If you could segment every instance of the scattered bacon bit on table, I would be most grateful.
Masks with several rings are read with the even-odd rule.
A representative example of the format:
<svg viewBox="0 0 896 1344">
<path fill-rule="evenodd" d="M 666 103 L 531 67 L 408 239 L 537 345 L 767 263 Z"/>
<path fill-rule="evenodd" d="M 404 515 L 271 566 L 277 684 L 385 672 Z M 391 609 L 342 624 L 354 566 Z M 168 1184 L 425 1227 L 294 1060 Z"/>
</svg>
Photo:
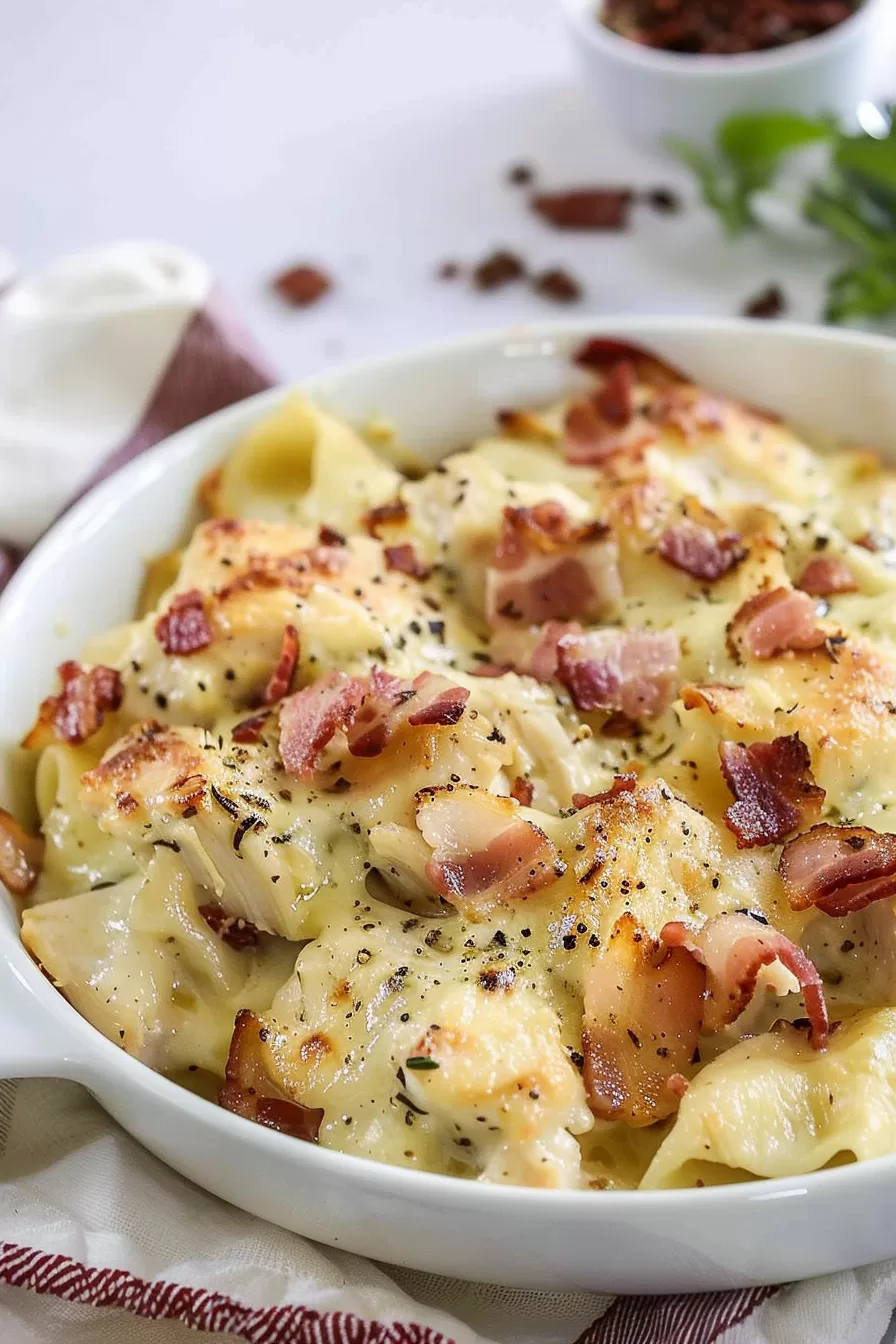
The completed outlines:
<svg viewBox="0 0 896 1344">
<path fill-rule="evenodd" d="M 771 284 L 747 301 L 742 307 L 742 316 L 755 319 L 773 319 L 783 315 L 787 309 L 787 302 L 783 291 L 779 285 Z"/>
<path fill-rule="evenodd" d="M 708 55 L 733 55 L 779 47 L 823 33 L 845 21 L 854 13 L 860 0 L 738 0 L 737 4 L 729 0 L 603 0 L 598 20 L 622 36 L 640 44 L 668 51 Z"/>
<path fill-rule="evenodd" d="M 359 758 L 379 755 L 401 727 L 450 726 L 458 722 L 465 710 L 469 691 L 427 671 L 408 683 L 375 667 L 368 677 L 350 677 L 336 670 L 283 701 L 280 711 L 280 755 L 287 772 L 299 778 L 313 778 L 321 753 L 338 732 L 345 733 L 350 754 Z"/>
<path fill-rule="evenodd" d="M 198 907 L 199 913 L 215 934 L 234 950 L 241 951 L 256 947 L 259 942 L 259 930 L 254 924 L 240 917 L 228 914 L 220 903 L 208 903 Z"/>
<path fill-rule="evenodd" d="M 323 1109 L 307 1107 L 289 1097 L 272 1075 L 270 1053 L 266 1044 L 270 1030 L 259 1017 L 248 1009 L 242 1009 L 237 1015 L 225 1072 L 225 1082 L 218 1096 L 219 1105 L 232 1112 L 303 1141 L 316 1142 L 324 1115 Z"/>
<path fill-rule="evenodd" d="M 423 580 L 430 576 L 431 569 L 420 561 L 413 545 L 408 543 L 395 546 L 385 546 L 384 551 L 384 559 L 388 570 L 400 572 L 419 580 Z"/>
<path fill-rule="evenodd" d="M 579 301 L 583 297 L 584 291 L 582 284 L 567 269 L 560 267 L 551 267 L 532 276 L 531 283 L 533 290 L 545 298 L 558 303 L 571 303 Z"/>
<path fill-rule="evenodd" d="M 842 917 L 860 910 L 875 901 L 896 895 L 896 835 L 876 832 L 866 827 L 843 826 L 821 823 L 786 844 L 780 859 L 779 870 L 788 899 L 793 909 L 802 910 L 812 906 L 833 917 Z"/>
<path fill-rule="evenodd" d="M 606 944 L 585 972 L 582 1053 L 584 1057 L 583 1079 L 590 1108 L 597 1119 L 619 1121 L 638 1127 L 652 1124 L 676 1112 L 682 1090 L 677 1080 L 689 1076 L 701 1029 L 705 970 L 684 948 L 671 948 L 651 939 L 629 912 L 618 920 Z"/>
<path fill-rule="evenodd" d="M 581 810 L 589 806 L 606 802 L 611 800 L 622 793 L 632 792 L 637 788 L 638 776 L 633 773 L 626 773 L 615 777 L 610 789 L 591 795 L 576 792 L 572 796 L 572 804 L 577 810 Z"/>
<path fill-rule="evenodd" d="M 53 737 L 71 745 L 81 745 L 96 733 L 104 723 L 106 713 L 117 710 L 122 704 L 123 688 L 120 674 L 117 670 L 101 665 L 89 669 L 70 659 L 59 666 L 58 673 L 62 683 L 60 693 L 46 698 L 40 706 L 37 722 L 22 742 L 27 749 L 45 746 Z"/>
<path fill-rule="evenodd" d="M 517 776 L 514 781 L 509 795 L 514 798 L 522 806 L 531 807 L 534 796 L 534 788 L 530 780 L 522 776 Z"/>
<path fill-rule="evenodd" d="M 826 792 L 814 783 L 808 749 L 797 734 L 747 746 L 726 740 L 719 744 L 719 752 L 723 776 L 736 801 L 724 813 L 725 822 L 736 837 L 738 849 L 781 843 L 789 833 L 818 818 Z"/>
<path fill-rule="evenodd" d="M 617 629 L 613 628 L 561 636 L 558 642 L 558 678 L 569 691 L 577 708 L 584 712 L 599 710 L 621 711 L 632 719 L 657 716 L 670 704 L 676 692 L 680 652 L 678 637 L 673 631 L 655 632 L 639 629 Z"/>
<path fill-rule="evenodd" d="M 702 507 L 695 516 L 687 517 L 665 529 L 659 538 L 658 553 L 668 564 L 704 582 L 714 582 L 728 573 L 741 563 L 748 553 L 738 533 L 727 529 L 720 519 Z"/>
<path fill-rule="evenodd" d="M 841 559 L 830 556 L 817 556 L 810 560 L 795 583 L 795 587 L 814 597 L 824 597 L 858 591 L 858 585 L 848 565 Z"/>
<path fill-rule="evenodd" d="M 166 613 L 157 620 L 155 627 L 156 638 L 167 655 L 189 656 L 209 646 L 212 642 L 213 634 L 205 613 L 203 596 L 198 589 L 191 589 L 174 597 Z"/>
<path fill-rule="evenodd" d="M 817 624 L 816 604 L 808 594 L 784 586 L 761 591 L 745 601 L 736 612 L 728 630 L 728 637 L 733 653 L 746 653 L 754 658 L 765 660 L 787 651 L 808 651 L 823 647 L 829 637 Z"/>
<path fill-rule="evenodd" d="M 629 188 L 587 188 L 536 194 L 531 201 L 533 210 L 555 228 L 574 230 L 624 230 L 629 226 L 630 208 L 635 195 Z"/>
<path fill-rule="evenodd" d="M 449 260 L 439 264 L 436 272 L 437 278 L 446 281 L 454 280 L 461 274 L 461 268 L 458 262 Z"/>
<path fill-rule="evenodd" d="M 381 527 L 399 526 L 407 522 L 409 515 L 408 506 L 400 499 L 394 499 L 372 508 L 364 515 L 361 520 L 370 535 L 379 540 Z"/>
<path fill-rule="evenodd" d="M 271 287 L 286 303 L 296 307 L 307 307 L 317 302 L 333 288 L 333 280 L 326 272 L 314 265 L 301 264 L 289 268 L 278 274 L 271 282 Z"/>
<path fill-rule="evenodd" d="M 32 835 L 8 812 L 0 807 L 0 881 L 15 895 L 24 896 L 30 893 L 37 881 L 43 864 L 45 844 L 41 836 Z"/>
<path fill-rule="evenodd" d="M 821 978 L 813 963 L 800 948 L 771 926 L 743 913 L 726 913 L 711 919 L 696 932 L 680 920 L 667 923 L 660 932 L 661 940 L 669 947 L 687 949 L 707 971 L 706 997 L 703 1009 L 703 1034 L 711 1034 L 721 1030 L 739 1017 L 753 997 L 761 967 L 778 961 L 799 980 L 810 1024 L 810 1044 L 817 1050 L 825 1049 L 828 1033 L 828 1017 Z"/>
<path fill-rule="evenodd" d="M 270 705 L 284 698 L 288 692 L 299 659 L 300 645 L 298 632 L 295 626 L 290 624 L 285 627 L 279 657 L 271 676 L 262 694 L 262 704 Z"/>
<path fill-rule="evenodd" d="M 434 852 L 426 867 L 427 878 L 441 897 L 471 916 L 496 904 L 505 904 L 526 897 L 552 883 L 564 873 L 565 866 L 553 844 L 539 827 L 519 817 L 513 802 L 471 785 L 427 787 L 416 795 L 416 823 L 425 841 Z"/>
<path fill-rule="evenodd" d="M 524 163 L 519 163 L 511 166 L 507 173 L 507 181 L 513 185 L 525 186 L 529 185 L 533 182 L 535 175 L 533 168 L 529 165 Z"/>
<path fill-rule="evenodd" d="M 526 273 L 526 266 L 518 255 L 505 249 L 499 249 L 491 253 L 474 267 L 471 276 L 473 287 L 483 291 L 496 289 L 523 278 Z"/>
<path fill-rule="evenodd" d="M 682 208 L 681 198 L 677 192 L 670 188 L 656 187 L 647 190 L 644 194 L 644 199 L 648 205 L 658 213 L 663 214 L 675 214 L 680 212 Z"/>
<path fill-rule="evenodd" d="M 486 618 L 493 627 L 507 620 L 539 625 L 547 620 L 594 619 L 614 609 L 621 596 L 616 544 L 607 525 L 599 521 L 575 522 L 560 503 L 547 500 L 530 507 L 505 507 L 502 528 L 486 577 Z"/>
</svg>

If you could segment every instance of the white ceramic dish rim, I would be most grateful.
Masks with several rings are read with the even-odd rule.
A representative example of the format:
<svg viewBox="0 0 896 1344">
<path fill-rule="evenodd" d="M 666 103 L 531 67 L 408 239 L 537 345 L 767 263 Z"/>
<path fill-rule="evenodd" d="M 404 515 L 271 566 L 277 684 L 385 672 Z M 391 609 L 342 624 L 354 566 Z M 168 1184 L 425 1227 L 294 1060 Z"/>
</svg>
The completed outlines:
<svg viewBox="0 0 896 1344">
<path fill-rule="evenodd" d="M 831 1197 L 844 1190 L 855 1196 L 896 1175 L 896 1154 L 802 1175 L 683 1190 L 659 1191 L 558 1191 L 489 1184 L 407 1169 L 300 1142 L 237 1116 L 192 1093 L 120 1050 L 66 1002 L 28 957 L 10 915 L 12 902 L 7 898 L 0 933 L 3 992 L 0 996 L 0 1077 L 52 1077 L 73 1079 L 90 1088 L 117 1080 L 140 1093 L 151 1093 L 183 1114 L 184 1120 L 242 1141 L 285 1167 L 313 1164 L 325 1173 L 408 1198 L 427 1196 L 446 1210 L 476 1207 L 477 1213 L 523 1213 L 581 1223 L 612 1221 L 616 1212 L 662 1210 L 664 1216 L 727 1205 L 732 1215 L 742 1205 L 816 1194 Z M 53 526 L 27 558 L 0 599 L 0 617 L 5 617 L 29 582 L 56 555 L 102 525 L 109 510 L 140 493 L 141 484 L 193 454 L 197 431 L 249 424 L 283 397 L 288 388 L 276 387 L 215 414 L 164 441 L 102 483 Z M 640 334 L 661 330 L 711 339 L 717 333 L 763 328 L 739 319 L 642 317 L 600 318 L 536 324 L 510 331 L 493 331 L 363 361 L 302 381 L 313 389 L 396 368 L 412 372 L 416 363 L 430 364 L 457 351 L 489 353 L 518 339 L 531 343 L 577 340 L 600 334 L 637 341 Z M 771 337 L 862 348 L 896 356 L 896 342 L 885 337 L 782 322 L 775 325 Z"/>
<path fill-rule="evenodd" d="M 696 79 L 724 74 L 735 78 L 763 72 L 786 72 L 821 59 L 841 44 L 848 44 L 859 27 L 871 23 L 875 14 L 883 9 L 888 0 L 865 0 L 850 17 L 823 33 L 780 47 L 764 51 L 724 55 L 671 52 L 642 45 L 618 34 L 598 19 L 600 0 L 561 0 L 569 20 L 587 41 L 617 59 L 649 71 L 678 74 Z"/>
</svg>

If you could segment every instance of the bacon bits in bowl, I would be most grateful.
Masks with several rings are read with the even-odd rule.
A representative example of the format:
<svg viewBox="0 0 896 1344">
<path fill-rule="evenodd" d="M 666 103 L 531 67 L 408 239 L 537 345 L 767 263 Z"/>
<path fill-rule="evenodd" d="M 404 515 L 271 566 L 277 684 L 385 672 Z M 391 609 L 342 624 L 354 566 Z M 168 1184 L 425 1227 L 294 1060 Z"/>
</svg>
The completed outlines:
<svg viewBox="0 0 896 1344">
<path fill-rule="evenodd" d="M 664 1291 L 788 1279 L 890 1256 L 896 1164 L 896 1030 L 893 943 L 896 658 L 892 617 L 896 476 L 870 449 L 895 450 L 891 344 L 879 339 L 737 323 L 629 321 L 604 334 L 574 323 L 485 338 L 327 375 L 302 391 L 269 392 L 189 429 L 107 481 L 46 536 L 0 600 L 0 714 L 7 749 L 0 819 L 0 874 L 5 885 L 3 1070 L 79 1078 L 135 1136 L 190 1178 L 247 1209 L 336 1246 L 448 1274 L 534 1286 Z"/>
<path fill-rule="evenodd" d="M 745 3 L 641 0 L 561 0 L 584 80 L 625 132 L 639 141 L 655 143 L 666 136 L 677 136 L 698 144 L 709 142 L 715 127 L 735 112 L 788 109 L 812 116 L 826 112 L 850 122 L 859 103 L 873 94 L 868 82 L 877 29 L 886 8 L 886 0 L 825 0 L 821 3 Z"/>
</svg>

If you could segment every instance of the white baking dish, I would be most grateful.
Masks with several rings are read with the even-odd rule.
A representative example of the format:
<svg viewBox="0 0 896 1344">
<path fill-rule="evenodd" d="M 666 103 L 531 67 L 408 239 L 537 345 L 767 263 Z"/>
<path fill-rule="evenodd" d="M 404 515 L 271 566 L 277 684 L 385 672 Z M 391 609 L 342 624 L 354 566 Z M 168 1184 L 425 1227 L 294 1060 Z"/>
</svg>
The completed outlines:
<svg viewBox="0 0 896 1344">
<path fill-rule="evenodd" d="M 0 898 L 0 1075 L 66 1077 L 83 1082 L 122 1125 L 173 1168 L 234 1204 L 322 1242 L 405 1266 L 528 1288 L 652 1292 L 717 1289 L 795 1279 L 896 1256 L 896 1156 L 797 1178 L 674 1192 L 553 1192 L 494 1186 L 413 1172 L 323 1150 L 257 1126 L 196 1097 L 121 1052 L 76 1013 L 31 962 L 20 943 L 14 902 Z M 552 397 L 573 377 L 568 355 L 585 336 L 604 333 L 643 343 L 713 387 L 776 410 L 806 428 L 875 445 L 896 456 L 896 341 L 818 329 L 709 320 L 617 319 L 554 324 L 466 339 L 417 353 L 364 363 L 309 381 L 306 390 L 356 421 L 377 413 L 395 420 L 404 439 L 435 458 L 488 428 L 496 407 Z M 240 433 L 285 395 L 276 389 L 209 418 L 145 455 L 86 498 L 43 539 L 0 600 L 0 745 L 11 748 L 32 720 L 37 699 L 49 689 L 55 664 L 77 653 L 85 637 L 129 617 L 145 558 L 174 544 L 189 515 L 195 485 Z M 13 772 L 5 760 L 0 777 L 0 804 L 13 802 Z"/>
</svg>

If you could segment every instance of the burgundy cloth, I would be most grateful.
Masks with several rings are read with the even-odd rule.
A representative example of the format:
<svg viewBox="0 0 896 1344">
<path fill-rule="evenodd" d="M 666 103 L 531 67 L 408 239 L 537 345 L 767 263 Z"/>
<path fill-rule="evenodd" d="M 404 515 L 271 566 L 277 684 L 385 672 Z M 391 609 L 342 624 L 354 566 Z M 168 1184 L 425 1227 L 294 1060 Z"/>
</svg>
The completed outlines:
<svg viewBox="0 0 896 1344">
<path fill-rule="evenodd" d="M 274 385 L 279 380 L 221 293 L 213 291 L 205 307 L 190 320 L 174 353 L 131 436 L 94 471 L 67 507 L 109 476 L 161 440 L 208 415 Z M 22 558 L 22 553 L 0 541 L 0 592 Z"/>
</svg>

